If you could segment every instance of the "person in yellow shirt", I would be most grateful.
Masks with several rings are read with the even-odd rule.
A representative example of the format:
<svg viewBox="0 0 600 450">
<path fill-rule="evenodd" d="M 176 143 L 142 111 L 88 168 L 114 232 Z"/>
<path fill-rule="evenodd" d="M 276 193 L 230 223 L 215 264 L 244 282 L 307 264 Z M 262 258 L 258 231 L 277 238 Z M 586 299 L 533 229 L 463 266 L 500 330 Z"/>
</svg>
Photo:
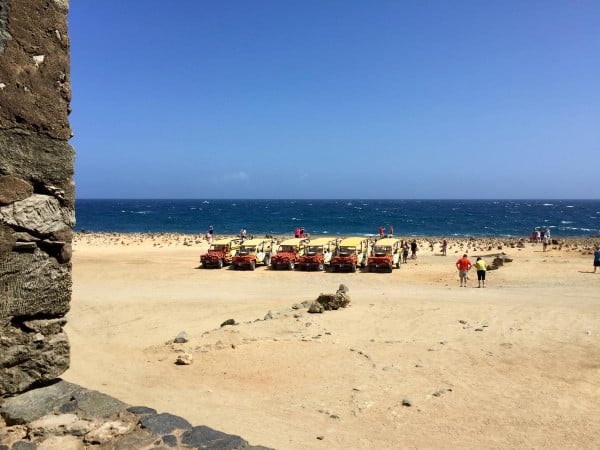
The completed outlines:
<svg viewBox="0 0 600 450">
<path fill-rule="evenodd" d="M 481 257 L 477 257 L 475 265 L 477 271 L 478 283 L 479 283 L 478 287 L 481 288 L 483 284 L 484 289 L 485 288 L 485 284 L 486 272 L 487 267 L 486 263 Z"/>
</svg>

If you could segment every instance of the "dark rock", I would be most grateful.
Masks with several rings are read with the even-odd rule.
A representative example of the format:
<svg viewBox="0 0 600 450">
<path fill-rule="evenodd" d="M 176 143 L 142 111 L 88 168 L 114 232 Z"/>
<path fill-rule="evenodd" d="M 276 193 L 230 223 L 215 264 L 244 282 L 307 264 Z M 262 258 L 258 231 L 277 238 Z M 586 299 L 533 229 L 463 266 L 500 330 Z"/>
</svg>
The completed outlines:
<svg viewBox="0 0 600 450">
<path fill-rule="evenodd" d="M 317 302 L 322 305 L 325 310 L 336 310 L 340 308 L 346 307 L 350 302 L 349 296 L 345 293 L 339 291 L 335 294 L 320 294 L 316 301 Z"/>
<path fill-rule="evenodd" d="M 115 398 L 97 391 L 89 390 L 83 390 L 75 393 L 74 397 L 78 404 L 78 407 L 85 417 L 97 417 L 108 418 L 119 412 L 126 410 L 129 405 Z"/>
<path fill-rule="evenodd" d="M 189 341 L 188 334 L 184 331 L 182 331 L 175 337 L 174 342 L 175 343 L 186 343 Z"/>
<path fill-rule="evenodd" d="M 157 412 L 155 409 L 143 406 L 132 406 L 128 408 L 127 407 L 127 411 L 137 415 L 142 415 L 157 414 Z"/>
<path fill-rule="evenodd" d="M 189 430 L 193 427 L 188 421 L 180 417 L 167 413 L 160 413 L 162 414 L 148 415 L 141 418 L 140 421 L 141 426 L 147 429 L 151 432 L 158 435 L 165 435 L 170 434 L 174 431 L 180 429 L 185 430 Z"/>
<path fill-rule="evenodd" d="M 11 450 L 36 450 L 37 446 L 33 443 L 28 441 L 18 441 L 12 444 Z"/>
<path fill-rule="evenodd" d="M 73 400 L 65 403 L 58 408 L 58 412 L 62 414 L 72 413 L 76 412 L 78 407 L 77 402 L 78 401 Z"/>
<path fill-rule="evenodd" d="M 85 389 L 77 385 L 62 380 L 46 387 L 31 390 L 19 395 L 13 397 L 5 398 L 0 405 L 0 414 L 9 426 L 28 423 L 38 419 L 48 414 L 52 414 L 54 409 L 58 408 L 71 399 L 75 393 Z"/>
<path fill-rule="evenodd" d="M 413 404 L 411 400 L 407 398 L 404 398 L 402 401 L 402 405 L 407 407 L 411 407 Z"/>
<path fill-rule="evenodd" d="M 177 437 L 173 435 L 165 435 L 164 437 L 163 435 L 162 441 L 164 444 L 170 447 L 176 447 L 178 443 L 177 441 Z"/>
<path fill-rule="evenodd" d="M 249 443 L 239 436 L 227 434 L 210 428 L 205 426 L 197 426 L 183 433 L 181 440 L 183 444 L 193 448 L 206 448 L 228 450 L 232 450 L 246 447 Z"/>
<path fill-rule="evenodd" d="M 326 310 L 325 309 L 321 303 L 320 305 L 320 303 L 316 301 L 312 303 L 308 309 L 308 313 L 322 313 Z"/>
<path fill-rule="evenodd" d="M 222 327 L 232 325 L 236 325 L 236 323 L 234 319 L 229 319 L 225 321 L 219 326 Z"/>
<path fill-rule="evenodd" d="M 156 439 L 156 436 L 150 433 L 146 430 L 140 430 L 138 429 L 126 434 L 122 437 L 115 443 L 114 442 L 114 447 L 110 446 L 111 442 L 106 444 L 110 444 L 105 447 L 101 446 L 100 445 L 100 449 L 107 448 L 105 449 L 124 450 L 128 450 L 144 448 L 151 445 Z"/>
</svg>

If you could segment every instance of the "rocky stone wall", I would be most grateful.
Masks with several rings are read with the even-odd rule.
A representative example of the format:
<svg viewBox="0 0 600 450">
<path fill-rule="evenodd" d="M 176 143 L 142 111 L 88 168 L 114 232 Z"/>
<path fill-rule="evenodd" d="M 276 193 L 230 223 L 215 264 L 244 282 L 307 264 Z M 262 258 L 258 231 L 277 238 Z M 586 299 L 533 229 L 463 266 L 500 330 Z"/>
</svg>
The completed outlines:
<svg viewBox="0 0 600 450">
<path fill-rule="evenodd" d="M 68 143 L 71 133 L 68 119 L 70 97 L 69 41 L 67 31 L 68 0 L 0 0 L 0 397 L 16 394 L 56 378 L 69 367 L 69 344 L 63 329 L 71 295 L 71 244 L 74 221 L 74 190 L 73 177 L 74 151 Z"/>
</svg>

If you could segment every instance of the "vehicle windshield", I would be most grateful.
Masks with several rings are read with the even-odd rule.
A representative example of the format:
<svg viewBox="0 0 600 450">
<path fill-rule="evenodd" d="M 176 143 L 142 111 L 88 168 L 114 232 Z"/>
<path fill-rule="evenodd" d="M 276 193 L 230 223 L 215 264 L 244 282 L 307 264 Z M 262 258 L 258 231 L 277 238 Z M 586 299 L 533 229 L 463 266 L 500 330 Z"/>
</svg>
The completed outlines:
<svg viewBox="0 0 600 450">
<path fill-rule="evenodd" d="M 321 246 L 309 246 L 307 250 L 307 254 L 310 255 L 318 254 L 323 253 L 323 247 Z"/>
<path fill-rule="evenodd" d="M 341 254 L 339 255 L 345 256 L 356 252 L 356 247 L 352 246 L 354 247 L 340 247 L 339 253 Z"/>
<path fill-rule="evenodd" d="M 375 246 L 374 251 L 375 255 L 382 255 L 391 254 L 392 252 L 392 248 L 389 246 Z"/>
<path fill-rule="evenodd" d="M 291 245 L 285 245 L 280 246 L 278 251 L 281 252 L 294 252 L 295 250 L 295 246 Z"/>
<path fill-rule="evenodd" d="M 222 245 L 216 245 L 214 244 L 209 247 L 209 251 L 224 251 L 226 250 L 226 246 Z"/>
<path fill-rule="evenodd" d="M 255 253 L 256 251 L 256 246 L 242 246 L 240 249 L 240 254 L 244 254 Z"/>
</svg>

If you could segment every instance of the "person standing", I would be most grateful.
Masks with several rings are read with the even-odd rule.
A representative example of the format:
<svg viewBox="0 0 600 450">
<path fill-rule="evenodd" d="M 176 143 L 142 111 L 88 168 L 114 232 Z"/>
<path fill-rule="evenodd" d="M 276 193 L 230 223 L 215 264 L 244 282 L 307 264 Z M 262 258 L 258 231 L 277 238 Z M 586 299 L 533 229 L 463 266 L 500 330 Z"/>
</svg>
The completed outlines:
<svg viewBox="0 0 600 450">
<path fill-rule="evenodd" d="M 446 238 L 443 238 L 442 243 L 442 248 L 441 246 L 443 256 L 447 256 L 447 248 L 448 242 Z"/>
<path fill-rule="evenodd" d="M 460 287 L 467 287 L 467 278 L 468 272 L 472 266 L 472 264 L 465 253 L 462 258 L 458 259 L 456 263 L 456 266 L 459 272 Z"/>
<path fill-rule="evenodd" d="M 596 246 L 596 249 L 594 253 L 594 263 L 593 261 L 594 269 L 594 273 L 596 273 L 597 268 L 600 267 L 600 246 Z"/>
<path fill-rule="evenodd" d="M 384 234 L 384 230 L 383 226 L 380 226 L 378 230 L 379 234 L 379 237 L 382 238 L 383 238 Z"/>
<path fill-rule="evenodd" d="M 478 283 L 478 288 L 482 288 L 481 287 L 485 288 L 485 283 L 487 266 L 485 261 L 480 257 L 477 257 L 475 265 L 477 271 Z"/>
<path fill-rule="evenodd" d="M 407 242 L 406 241 L 402 241 L 402 263 L 405 264 L 407 263 L 407 260 L 409 252 L 409 246 Z"/>
<path fill-rule="evenodd" d="M 214 232 L 214 230 L 213 225 L 210 225 L 207 232 L 207 239 L 209 243 L 212 243 Z"/>
<path fill-rule="evenodd" d="M 394 230 L 393 225 L 390 225 L 389 230 L 389 235 L 387 236 L 392 237 L 393 237 L 394 233 Z"/>
<path fill-rule="evenodd" d="M 547 234 L 544 234 L 543 238 L 542 236 L 543 252 L 546 252 L 547 247 L 549 242 L 549 238 L 548 238 Z"/>
<path fill-rule="evenodd" d="M 417 254 L 418 248 L 416 240 L 413 240 L 410 245 L 411 251 L 411 259 L 415 259 L 417 258 Z"/>
</svg>

